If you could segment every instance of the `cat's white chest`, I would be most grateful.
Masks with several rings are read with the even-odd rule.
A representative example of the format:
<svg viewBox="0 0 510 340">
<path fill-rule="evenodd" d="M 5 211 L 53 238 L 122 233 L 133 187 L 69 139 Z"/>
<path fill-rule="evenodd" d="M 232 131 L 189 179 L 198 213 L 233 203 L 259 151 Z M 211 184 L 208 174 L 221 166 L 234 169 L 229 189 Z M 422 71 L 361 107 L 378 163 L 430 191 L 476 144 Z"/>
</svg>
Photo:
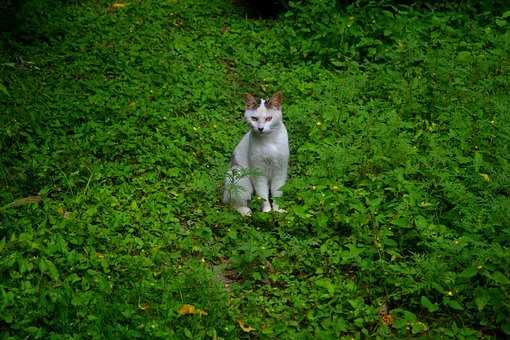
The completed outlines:
<svg viewBox="0 0 510 340">
<path fill-rule="evenodd" d="M 287 139 L 283 137 L 273 141 L 252 141 L 250 153 L 249 157 L 250 161 L 250 166 L 264 171 L 270 173 L 274 170 L 287 166 L 289 152 Z"/>
<path fill-rule="evenodd" d="M 262 158 L 265 164 L 269 166 L 274 165 L 276 165 L 277 161 L 282 158 L 278 151 L 280 151 L 273 145 L 269 145 L 265 150 L 263 158 Z"/>
</svg>

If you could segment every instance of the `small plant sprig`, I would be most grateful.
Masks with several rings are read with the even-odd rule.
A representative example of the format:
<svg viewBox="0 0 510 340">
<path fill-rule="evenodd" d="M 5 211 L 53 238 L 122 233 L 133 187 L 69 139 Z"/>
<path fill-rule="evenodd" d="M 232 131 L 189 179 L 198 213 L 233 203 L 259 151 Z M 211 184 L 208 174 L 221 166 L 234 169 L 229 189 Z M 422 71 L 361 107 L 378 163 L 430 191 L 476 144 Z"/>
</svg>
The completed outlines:
<svg viewBox="0 0 510 340">
<path fill-rule="evenodd" d="M 226 179 L 225 183 L 229 197 L 229 199 L 238 197 L 245 189 L 237 183 L 242 179 L 248 177 L 254 177 L 261 176 L 261 170 L 254 168 L 234 168 L 227 172 Z"/>
</svg>

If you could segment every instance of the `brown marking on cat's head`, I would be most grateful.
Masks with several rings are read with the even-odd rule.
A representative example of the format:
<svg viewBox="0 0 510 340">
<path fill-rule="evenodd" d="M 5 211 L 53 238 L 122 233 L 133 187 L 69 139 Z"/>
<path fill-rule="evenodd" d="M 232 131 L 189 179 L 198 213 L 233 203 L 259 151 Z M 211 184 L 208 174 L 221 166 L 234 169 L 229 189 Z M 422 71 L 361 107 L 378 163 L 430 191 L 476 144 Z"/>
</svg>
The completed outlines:
<svg viewBox="0 0 510 340">
<path fill-rule="evenodd" d="M 246 93 L 244 97 L 245 105 L 245 109 L 248 110 L 253 110 L 257 109 L 258 105 L 258 102 L 255 97 L 248 93 Z"/>
<path fill-rule="evenodd" d="M 283 92 L 279 91 L 275 93 L 274 93 L 272 97 L 266 102 L 265 103 L 266 108 L 269 109 L 273 108 L 274 109 L 281 110 L 282 93 Z"/>
</svg>

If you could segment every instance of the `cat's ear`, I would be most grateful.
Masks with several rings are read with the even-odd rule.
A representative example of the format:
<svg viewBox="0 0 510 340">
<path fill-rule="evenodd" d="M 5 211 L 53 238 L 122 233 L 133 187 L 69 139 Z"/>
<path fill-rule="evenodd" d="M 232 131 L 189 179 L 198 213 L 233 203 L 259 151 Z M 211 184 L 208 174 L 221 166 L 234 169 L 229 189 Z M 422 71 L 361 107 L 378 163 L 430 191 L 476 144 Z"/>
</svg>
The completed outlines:
<svg viewBox="0 0 510 340">
<path fill-rule="evenodd" d="M 279 91 L 275 93 L 274 93 L 270 100 L 267 103 L 267 107 L 269 108 L 273 108 L 279 110 L 281 110 L 282 93 L 283 92 Z"/>
<path fill-rule="evenodd" d="M 257 108 L 258 104 L 256 99 L 255 98 L 255 97 L 248 93 L 246 93 L 244 97 L 245 105 L 245 109 L 248 110 L 254 110 Z"/>
</svg>

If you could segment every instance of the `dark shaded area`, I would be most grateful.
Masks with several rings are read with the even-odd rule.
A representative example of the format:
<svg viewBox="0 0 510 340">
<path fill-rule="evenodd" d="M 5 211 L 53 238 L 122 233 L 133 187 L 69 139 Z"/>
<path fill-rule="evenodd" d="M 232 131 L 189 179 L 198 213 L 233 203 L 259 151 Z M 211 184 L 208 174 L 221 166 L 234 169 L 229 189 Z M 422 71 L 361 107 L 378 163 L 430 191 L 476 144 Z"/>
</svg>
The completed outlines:
<svg viewBox="0 0 510 340">
<path fill-rule="evenodd" d="M 24 4 L 26 0 L 5 0 L 0 2 L 0 32 L 12 32 L 16 30 L 19 25 L 21 17 L 20 13 Z"/>
<path fill-rule="evenodd" d="M 441 0 L 433 1 L 407 0 L 360 0 L 356 1 L 346 0 L 326 1 L 330 7 L 334 3 L 339 11 L 344 10 L 349 6 L 352 6 L 360 8 L 365 7 L 379 7 L 389 9 L 395 9 L 394 6 L 411 6 L 417 9 L 426 10 L 436 10 L 457 8 L 469 12 L 473 15 L 482 14 L 498 14 L 509 7 L 508 2 L 504 0 L 488 1 L 461 1 L 457 2 Z M 300 1 L 278 0 L 234 0 L 233 2 L 245 8 L 248 17 L 252 18 L 271 19 L 276 19 L 281 14 L 296 6 L 317 5 L 321 1 Z"/>
<path fill-rule="evenodd" d="M 280 14 L 289 9 L 289 1 L 285 0 L 234 0 L 234 4 L 235 3 L 245 8 L 247 16 L 251 18 L 262 18 L 273 19 L 277 18 Z"/>
</svg>

